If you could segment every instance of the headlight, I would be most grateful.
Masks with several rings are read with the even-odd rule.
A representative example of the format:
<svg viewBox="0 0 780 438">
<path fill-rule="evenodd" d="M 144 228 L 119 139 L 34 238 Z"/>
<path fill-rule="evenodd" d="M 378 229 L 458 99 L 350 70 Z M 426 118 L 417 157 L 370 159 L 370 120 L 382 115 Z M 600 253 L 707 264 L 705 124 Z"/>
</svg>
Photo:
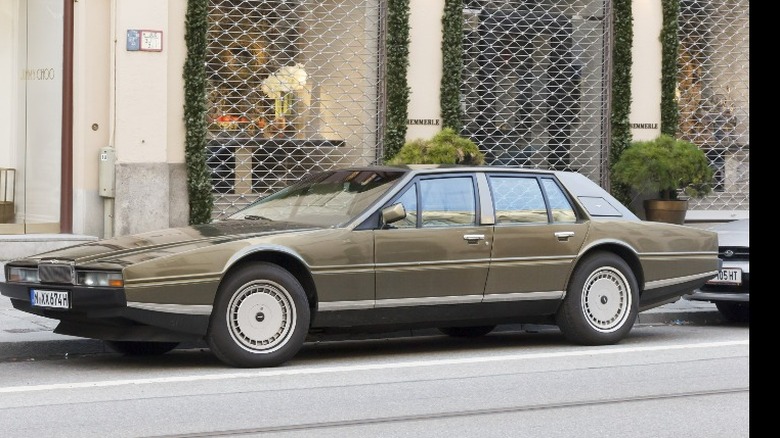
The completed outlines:
<svg viewBox="0 0 780 438">
<path fill-rule="evenodd" d="M 18 282 L 35 283 L 39 282 L 38 272 L 36 268 L 10 267 L 8 268 L 7 277 L 8 281 L 13 282 Z"/>
<path fill-rule="evenodd" d="M 122 274 L 115 272 L 87 271 L 78 271 L 76 276 L 78 285 L 96 287 L 123 287 L 124 284 Z"/>
</svg>

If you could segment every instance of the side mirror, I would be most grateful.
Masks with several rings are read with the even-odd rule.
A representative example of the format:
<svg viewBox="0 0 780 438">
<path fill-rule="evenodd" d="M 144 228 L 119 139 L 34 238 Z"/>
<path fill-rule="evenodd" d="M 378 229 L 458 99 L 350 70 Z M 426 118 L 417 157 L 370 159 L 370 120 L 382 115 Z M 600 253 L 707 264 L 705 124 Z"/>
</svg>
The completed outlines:
<svg viewBox="0 0 780 438">
<path fill-rule="evenodd" d="M 402 203 L 397 203 L 390 206 L 386 207 L 381 210 L 382 220 L 384 224 L 388 225 L 403 219 L 408 215 Z"/>
</svg>

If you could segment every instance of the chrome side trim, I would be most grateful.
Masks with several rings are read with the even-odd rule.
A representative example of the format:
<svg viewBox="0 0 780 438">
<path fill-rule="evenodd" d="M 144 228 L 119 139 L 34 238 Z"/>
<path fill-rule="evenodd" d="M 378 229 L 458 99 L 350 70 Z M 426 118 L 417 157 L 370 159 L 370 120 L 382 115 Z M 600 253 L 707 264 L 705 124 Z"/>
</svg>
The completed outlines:
<svg viewBox="0 0 780 438">
<path fill-rule="evenodd" d="M 710 278 L 716 276 L 719 272 L 716 270 L 701 274 L 700 274 L 661 280 L 652 281 L 645 284 L 645 290 L 652 289 L 684 283 L 690 281 L 696 280 L 704 278 Z"/>
<path fill-rule="evenodd" d="M 128 302 L 126 307 L 157 312 L 193 315 L 211 315 L 213 305 L 194 305 L 172 304 L 158 303 L 136 302 Z"/>
<path fill-rule="evenodd" d="M 483 295 L 478 295 L 449 296 L 433 297 L 408 298 L 376 300 L 376 308 L 399 307 L 415 306 L 424 305 L 438 305 L 457 304 L 478 303 L 482 301 Z"/>
<path fill-rule="evenodd" d="M 448 296 L 413 298 L 386 299 L 374 301 L 368 300 L 319 302 L 319 311 L 335 311 L 368 309 L 434 305 L 461 304 L 471 304 L 485 302 L 495 302 L 541 300 L 562 299 L 564 295 L 564 291 L 551 291 L 547 292 L 515 293 L 480 295 Z"/>
<path fill-rule="evenodd" d="M 491 294 L 485 295 L 484 300 L 486 302 L 522 301 L 533 300 L 563 299 L 566 291 L 551 291 L 547 292 L 538 292 L 518 293 L 496 294 Z"/>
<path fill-rule="evenodd" d="M 330 311 L 353 310 L 369 309 L 374 307 L 374 300 L 357 300 L 355 301 L 343 301 L 321 302 L 318 305 L 318 311 Z"/>
<path fill-rule="evenodd" d="M 208 274 L 195 275 L 188 277 L 183 277 L 179 276 L 175 277 L 161 277 L 146 279 L 125 280 L 125 287 L 139 288 L 160 287 L 183 285 L 187 285 L 206 284 L 220 281 L 219 276 L 212 273 Z"/>
<path fill-rule="evenodd" d="M 483 259 L 446 260 L 410 262 L 403 262 L 381 263 L 376 264 L 377 273 L 389 270 L 406 271 L 413 271 L 429 269 L 435 269 L 443 266 L 449 269 L 458 269 L 487 268 L 491 262 L 488 257 Z"/>
</svg>

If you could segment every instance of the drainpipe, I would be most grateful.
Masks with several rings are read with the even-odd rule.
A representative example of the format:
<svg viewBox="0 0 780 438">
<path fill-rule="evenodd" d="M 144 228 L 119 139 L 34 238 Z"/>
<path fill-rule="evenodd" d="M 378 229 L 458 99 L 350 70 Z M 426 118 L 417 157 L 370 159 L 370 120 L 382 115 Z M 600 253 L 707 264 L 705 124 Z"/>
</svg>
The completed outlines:
<svg viewBox="0 0 780 438">
<path fill-rule="evenodd" d="M 116 162 L 116 151 L 114 147 L 116 135 L 116 68 L 117 46 L 118 42 L 117 35 L 117 7 L 116 0 L 111 0 L 110 5 L 110 36 L 112 40 L 110 45 L 109 58 L 111 63 L 110 67 L 109 118 L 109 145 L 101 149 L 99 155 L 99 172 L 98 191 L 103 200 L 103 219 L 104 229 L 103 234 L 104 238 L 114 237 L 114 209 Z"/>
</svg>

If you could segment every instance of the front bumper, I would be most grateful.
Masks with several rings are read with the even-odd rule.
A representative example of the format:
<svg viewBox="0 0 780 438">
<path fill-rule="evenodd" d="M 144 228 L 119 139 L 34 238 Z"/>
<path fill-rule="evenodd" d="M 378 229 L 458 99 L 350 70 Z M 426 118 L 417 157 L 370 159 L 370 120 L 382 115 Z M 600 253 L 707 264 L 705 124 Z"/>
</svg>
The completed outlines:
<svg viewBox="0 0 780 438">
<path fill-rule="evenodd" d="M 54 332 L 60 334 L 106 340 L 149 341 L 185 341 L 201 339 L 208 329 L 209 316 L 180 314 L 128 307 L 124 289 L 116 288 L 85 287 L 70 285 L 0 283 L 0 294 L 9 298 L 14 308 L 21 311 L 61 321 Z M 29 292 L 34 288 L 69 292 L 70 308 L 64 309 L 32 306 Z"/>
<path fill-rule="evenodd" d="M 693 301 L 724 302 L 736 302 L 749 303 L 750 298 L 749 293 L 750 285 L 749 268 L 746 264 L 741 266 L 724 264 L 724 267 L 740 267 L 742 270 L 742 282 L 738 285 L 711 284 L 707 283 L 694 290 L 693 293 L 684 297 L 685 299 Z"/>
<path fill-rule="evenodd" d="M 685 299 L 693 301 L 724 302 L 738 302 L 749 303 L 749 293 L 745 292 L 741 293 L 708 292 L 701 291 L 696 289 L 693 293 L 684 297 Z"/>
<path fill-rule="evenodd" d="M 100 314 L 103 318 L 114 313 L 118 315 L 127 305 L 124 289 L 118 288 L 99 288 L 53 284 L 32 284 L 0 283 L 0 293 L 5 296 L 10 297 L 16 308 L 18 304 L 23 306 L 24 302 L 29 310 L 21 309 L 29 312 L 57 319 L 57 315 L 68 313 L 81 313 L 89 315 Z M 30 300 L 30 292 L 33 288 L 50 290 L 67 291 L 70 297 L 70 309 L 61 309 L 32 306 Z"/>
</svg>

